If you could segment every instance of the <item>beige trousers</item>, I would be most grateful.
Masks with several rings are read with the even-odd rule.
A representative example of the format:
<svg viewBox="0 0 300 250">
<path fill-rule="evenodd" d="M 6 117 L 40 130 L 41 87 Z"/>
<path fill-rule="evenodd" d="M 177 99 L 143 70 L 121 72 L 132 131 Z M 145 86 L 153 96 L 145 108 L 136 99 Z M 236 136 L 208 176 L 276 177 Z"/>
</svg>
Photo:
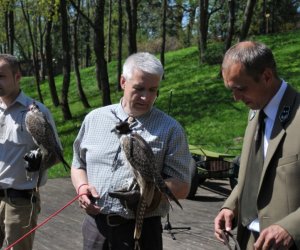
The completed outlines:
<svg viewBox="0 0 300 250">
<path fill-rule="evenodd" d="M 7 247 L 15 242 L 37 225 L 38 214 L 40 213 L 40 198 L 38 193 L 34 192 L 31 199 L 19 197 L 0 197 L 0 249 L 2 246 Z M 28 236 L 14 246 L 11 250 L 31 250 L 33 246 L 34 232 Z"/>
</svg>

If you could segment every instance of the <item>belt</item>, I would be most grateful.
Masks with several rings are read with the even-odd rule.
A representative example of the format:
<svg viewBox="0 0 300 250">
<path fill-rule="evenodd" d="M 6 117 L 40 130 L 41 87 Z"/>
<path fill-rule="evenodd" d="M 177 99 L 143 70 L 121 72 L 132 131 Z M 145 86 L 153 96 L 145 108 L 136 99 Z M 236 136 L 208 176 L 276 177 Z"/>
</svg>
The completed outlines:
<svg viewBox="0 0 300 250">
<path fill-rule="evenodd" d="M 127 223 L 131 221 L 134 221 L 134 219 L 127 219 L 117 214 L 111 213 L 113 214 L 100 214 L 96 215 L 95 219 L 97 220 L 98 219 L 104 221 L 107 225 L 112 227 L 119 226 L 119 225 Z"/>
<path fill-rule="evenodd" d="M 0 189 L 0 197 L 6 197 L 6 196 L 10 198 L 25 198 L 30 199 L 35 189 L 31 189 L 19 190 L 11 188 L 7 188 L 9 189 Z"/>
</svg>

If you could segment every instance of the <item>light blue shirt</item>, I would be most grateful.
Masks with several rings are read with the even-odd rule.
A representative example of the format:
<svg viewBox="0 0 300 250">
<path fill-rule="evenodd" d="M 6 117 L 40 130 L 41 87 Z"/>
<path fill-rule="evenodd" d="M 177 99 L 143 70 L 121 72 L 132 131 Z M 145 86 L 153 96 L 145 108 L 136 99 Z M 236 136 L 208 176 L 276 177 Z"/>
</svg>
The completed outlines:
<svg viewBox="0 0 300 250">
<path fill-rule="evenodd" d="M 35 101 L 48 120 L 51 124 L 56 134 L 57 140 L 58 138 L 55 127 L 54 121 L 49 110 L 42 104 L 25 95 L 22 91 L 20 93 L 14 102 L 8 107 L 0 100 L 0 189 L 4 189 L 11 188 L 23 190 L 24 189 L 32 189 L 36 187 L 38 176 L 38 171 L 29 173 L 25 169 L 27 163 L 25 161 L 23 156 L 31 150 L 36 149 L 37 147 L 28 131 L 26 130 L 25 121 L 25 116 L 29 106 Z M 45 171 L 40 185 L 44 185 L 46 181 L 47 177 L 46 171 Z"/>
<path fill-rule="evenodd" d="M 264 144 L 264 156 L 266 156 L 269 142 L 271 135 L 271 134 L 276 117 L 280 103 L 285 92 L 287 87 L 287 84 L 283 79 L 280 87 L 276 94 L 273 97 L 269 103 L 268 103 L 264 109 L 264 111 L 266 115 L 265 123 Z"/>
<path fill-rule="evenodd" d="M 73 158 L 72 167 L 86 170 L 89 184 L 95 186 L 100 196 L 99 206 L 101 207 L 101 214 L 116 213 L 127 218 L 134 218 L 133 213 L 122 206 L 118 199 L 109 197 L 108 192 L 121 189 L 131 183 L 134 176 L 127 164 L 124 153 L 120 149 L 120 143 L 118 135 L 111 131 L 119 121 L 118 118 L 124 121 L 129 117 L 124 111 L 120 103 L 99 108 L 89 113 L 84 120 L 81 128 L 73 146 L 74 153 Z M 141 135 L 149 144 L 154 153 L 157 166 L 161 171 L 161 173 L 178 179 L 187 183 L 191 183 L 191 171 L 193 167 L 193 160 L 189 152 L 187 140 L 182 126 L 174 119 L 154 107 L 148 113 L 136 118 L 137 122 L 133 124 L 133 130 Z M 168 213 L 169 205 L 167 201 L 162 201 L 157 209 L 145 216 L 164 216 Z M 116 116 L 112 113 L 115 112 Z"/>
</svg>

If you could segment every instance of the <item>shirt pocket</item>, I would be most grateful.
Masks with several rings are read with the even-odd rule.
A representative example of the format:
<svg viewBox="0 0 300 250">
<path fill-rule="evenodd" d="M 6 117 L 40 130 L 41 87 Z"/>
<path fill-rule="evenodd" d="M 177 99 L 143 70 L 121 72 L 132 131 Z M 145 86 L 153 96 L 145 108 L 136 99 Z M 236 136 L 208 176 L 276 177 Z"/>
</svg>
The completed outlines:
<svg viewBox="0 0 300 250">
<path fill-rule="evenodd" d="M 289 211 L 293 211 L 299 207 L 300 205 L 299 193 L 298 186 L 299 188 L 300 172 L 300 161 L 299 156 L 298 154 L 279 159 L 278 164 L 277 173 L 279 177 L 282 181 L 283 185 L 277 189 L 279 191 L 277 192 L 282 192 L 286 198 L 286 203 L 288 207 Z"/>
<path fill-rule="evenodd" d="M 290 164 L 292 164 L 292 163 L 300 160 L 299 157 L 299 155 L 297 154 L 295 155 L 287 156 L 279 159 L 278 164 L 279 167 Z"/>
</svg>

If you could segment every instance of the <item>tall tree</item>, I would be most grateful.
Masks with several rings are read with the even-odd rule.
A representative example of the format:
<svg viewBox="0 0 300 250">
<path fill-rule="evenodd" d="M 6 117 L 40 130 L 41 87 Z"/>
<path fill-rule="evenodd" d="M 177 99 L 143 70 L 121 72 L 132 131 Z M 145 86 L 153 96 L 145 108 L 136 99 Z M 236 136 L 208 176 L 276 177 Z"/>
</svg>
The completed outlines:
<svg viewBox="0 0 300 250">
<path fill-rule="evenodd" d="M 52 102 L 55 107 L 59 106 L 59 100 L 55 83 L 54 73 L 53 66 L 52 44 L 52 38 L 51 36 L 52 32 L 52 28 L 53 18 L 55 14 L 54 10 L 55 6 L 53 2 L 51 2 L 49 6 L 47 6 L 48 11 L 49 9 L 49 15 L 47 18 L 46 26 L 45 45 L 45 49 L 46 65 L 48 81 Z"/>
<path fill-rule="evenodd" d="M 112 50 L 111 52 L 112 40 L 112 18 L 113 4 L 112 0 L 109 0 L 109 7 L 108 22 L 108 26 L 107 43 L 107 55 L 106 59 L 107 57 L 107 62 L 110 62 L 111 60 L 111 56 Z"/>
<path fill-rule="evenodd" d="M 79 97 L 82 103 L 85 108 L 89 108 L 91 107 L 87 99 L 82 86 L 80 72 L 79 68 L 78 55 L 78 39 L 77 35 L 78 31 L 77 25 L 78 27 L 79 14 L 77 11 L 75 18 L 74 16 L 73 25 L 73 59 L 75 76 L 76 76 L 77 89 Z M 82 0 L 78 0 L 77 3 L 77 4 L 80 9 L 80 1 Z"/>
<path fill-rule="evenodd" d="M 198 5 L 196 0 L 190 0 L 189 3 L 188 9 L 185 10 L 188 12 L 188 21 L 186 34 L 185 45 L 186 46 L 188 47 L 191 46 L 191 42 L 193 34 L 193 29 L 195 21 L 196 10 Z"/>
<path fill-rule="evenodd" d="M 123 34 L 122 30 L 123 24 L 123 15 L 122 4 L 122 0 L 118 0 L 118 58 L 117 75 L 117 90 L 120 91 L 121 91 L 120 79 L 122 70 L 122 50 Z"/>
<path fill-rule="evenodd" d="M 62 50 L 63 58 L 63 82 L 62 86 L 61 105 L 64 120 L 68 120 L 72 119 L 72 115 L 69 107 L 68 98 L 68 94 L 70 82 L 70 81 L 71 59 L 69 41 L 68 21 L 68 17 L 67 6 L 66 0 L 61 0 L 60 3 L 60 8 L 59 6 L 61 21 L 61 33 L 63 52 Z"/>
<path fill-rule="evenodd" d="M 228 26 L 227 35 L 225 43 L 225 51 L 227 51 L 231 46 L 232 41 L 234 33 L 235 15 L 235 0 L 228 0 L 228 8 L 229 12 L 228 16 L 229 18 Z"/>
<path fill-rule="evenodd" d="M 13 55 L 14 53 L 14 46 L 15 34 L 14 15 L 14 7 L 15 1 L 13 0 L 7 2 L 7 7 L 5 12 L 6 28 L 7 40 L 8 48 L 8 52 Z"/>
<path fill-rule="evenodd" d="M 44 49 L 44 38 L 46 30 L 46 29 L 43 24 L 42 17 L 40 16 L 38 16 L 38 26 L 39 36 L 39 40 L 40 50 L 39 48 L 40 56 L 40 63 L 41 79 L 42 81 L 45 80 L 46 68 L 45 56 Z"/>
<path fill-rule="evenodd" d="M 247 2 L 244 14 L 242 26 L 240 32 L 239 41 L 242 41 L 246 39 L 248 34 L 252 18 L 253 15 L 253 11 L 256 3 L 256 0 L 247 0 Z"/>
<path fill-rule="evenodd" d="M 96 60 L 96 77 L 98 85 L 99 90 L 102 91 L 102 101 L 104 106 L 111 104 L 110 91 L 109 81 L 108 78 L 107 63 L 105 59 L 105 47 L 104 26 L 105 0 L 96 0 L 95 4 L 95 8 L 94 21 L 87 17 L 81 9 L 77 5 L 73 0 L 70 1 L 74 7 L 90 25 L 94 31 L 94 49 Z"/>
<path fill-rule="evenodd" d="M 94 48 L 96 59 L 96 76 L 99 88 L 100 89 L 102 90 L 102 96 L 103 106 L 109 105 L 111 104 L 110 91 L 109 81 L 108 78 L 107 63 L 105 59 L 105 50 L 104 23 L 104 13 L 105 1 L 103 0 L 97 0 L 96 2 L 95 15 L 95 23 L 94 28 L 95 32 L 94 41 Z"/>
<path fill-rule="evenodd" d="M 208 20 L 208 0 L 199 0 L 199 8 L 200 12 L 199 21 L 199 45 L 198 45 L 200 53 L 200 62 L 202 62 L 202 64 L 205 60 L 205 56 L 207 47 L 207 38 Z"/>
<path fill-rule="evenodd" d="M 199 0 L 199 11 L 200 9 L 199 18 L 199 32 L 198 47 L 200 52 L 199 57 L 200 64 L 201 63 L 205 62 L 206 58 L 207 43 L 208 33 L 208 27 L 210 16 L 214 13 L 218 11 L 223 8 L 224 2 L 224 0 L 219 1 L 215 0 L 213 4 L 211 5 L 210 6 L 209 0 Z"/>
<path fill-rule="evenodd" d="M 163 0 L 162 3 L 162 13 L 161 34 L 162 41 L 161 46 L 160 59 L 163 66 L 165 65 L 165 52 L 166 34 L 166 16 L 168 5 L 167 0 Z"/>
<path fill-rule="evenodd" d="M 90 28 L 88 22 L 86 22 L 86 30 L 85 35 L 86 33 L 85 37 L 86 51 L 86 55 L 85 66 L 88 67 L 91 65 L 91 49 L 92 51 L 90 44 L 90 36 L 91 38 Z M 91 16 L 90 15 L 90 5 L 88 0 L 87 2 L 87 17 Z"/>
<path fill-rule="evenodd" d="M 128 18 L 128 28 L 127 26 L 128 31 L 127 36 L 128 34 L 128 51 L 129 55 L 130 55 L 137 52 L 137 43 L 136 39 L 137 27 L 137 15 L 138 1 L 136 0 L 126 0 L 126 10 Z"/>
<path fill-rule="evenodd" d="M 30 16 L 28 10 L 29 12 L 29 7 L 27 1 L 25 3 L 24 0 L 20 0 L 22 10 L 24 18 L 26 22 L 28 30 L 29 36 L 31 42 L 32 50 L 32 55 L 34 70 L 36 85 L 39 98 L 40 102 L 44 103 L 43 102 L 43 98 L 40 87 L 39 65 L 38 60 L 38 55 L 36 43 L 32 30 Z"/>
</svg>

